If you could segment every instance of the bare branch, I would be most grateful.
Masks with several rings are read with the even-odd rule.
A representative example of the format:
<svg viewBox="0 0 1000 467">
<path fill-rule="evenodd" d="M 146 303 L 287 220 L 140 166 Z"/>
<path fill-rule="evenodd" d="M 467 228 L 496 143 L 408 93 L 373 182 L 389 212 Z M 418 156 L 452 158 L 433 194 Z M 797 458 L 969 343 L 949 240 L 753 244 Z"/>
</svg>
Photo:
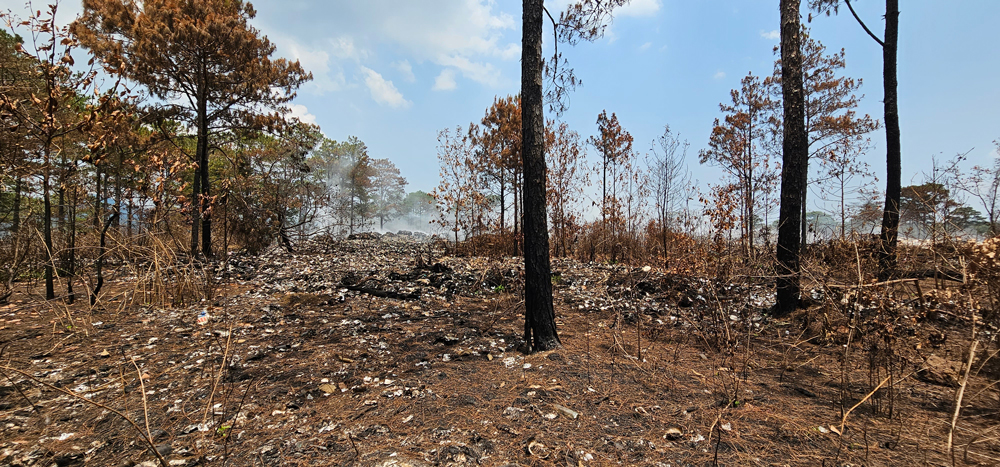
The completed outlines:
<svg viewBox="0 0 1000 467">
<path fill-rule="evenodd" d="M 883 47 L 885 46 L 884 42 L 875 35 L 866 25 L 858 15 L 851 4 L 850 0 L 845 0 L 845 2 L 854 17 L 863 28 L 879 45 Z"/>
</svg>

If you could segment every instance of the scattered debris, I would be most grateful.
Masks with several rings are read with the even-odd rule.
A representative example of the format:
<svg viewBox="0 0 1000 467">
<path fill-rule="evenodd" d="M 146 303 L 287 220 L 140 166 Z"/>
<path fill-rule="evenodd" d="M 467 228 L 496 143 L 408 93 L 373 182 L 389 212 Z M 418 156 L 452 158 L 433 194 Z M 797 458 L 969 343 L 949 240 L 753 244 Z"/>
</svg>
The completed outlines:
<svg viewBox="0 0 1000 467">
<path fill-rule="evenodd" d="M 548 354 L 523 354 L 522 266 L 517 258 L 496 260 L 451 256 L 423 235 L 400 234 L 358 234 L 344 241 L 303 243 L 293 252 L 274 247 L 257 257 L 237 253 L 215 267 L 217 298 L 179 308 L 145 307 L 132 311 L 72 309 L 76 320 L 92 323 L 83 332 L 63 326 L 65 312 L 0 308 L 0 343 L 8 344 L 3 357 L 33 378 L 12 374 L 0 386 L 0 465 L 159 465 L 130 421 L 144 432 L 147 415 L 153 447 L 172 465 L 261 464 L 397 466 L 464 465 L 709 465 L 718 448 L 719 463 L 785 464 L 805 452 L 816 458 L 836 453 L 837 445 L 826 443 L 835 427 L 815 424 L 838 413 L 841 396 L 853 404 L 866 397 L 867 368 L 860 364 L 846 389 L 841 388 L 838 335 L 848 333 L 849 316 L 874 316 L 874 299 L 860 292 L 812 288 L 808 296 L 831 307 L 815 314 L 817 345 L 807 345 L 792 321 L 772 321 L 773 282 L 690 277 L 648 266 L 634 267 L 555 259 L 553 287 L 563 349 Z M 893 356 L 900 367 L 920 371 L 895 398 L 896 409 L 925 414 L 950 405 L 959 363 L 914 351 Z M 933 345 L 942 356 L 962 342 L 953 328 L 960 319 L 936 320 L 929 311 L 956 314 L 957 298 L 935 292 L 920 303 L 894 303 L 894 325 Z M 844 451 L 841 462 L 893 464 L 900 452 L 875 448 Z M 882 436 L 850 426 L 843 440 L 865 447 L 863 436 Z M 108 286 L 122 294 L 135 293 L 123 279 Z M 899 442 L 917 446 L 921 440 L 897 432 Z M 127 420 L 86 401 L 124 411 Z M 982 441 L 975 449 L 1000 449 L 994 441 Z M 995 396 L 979 379 L 984 394 Z M 974 433 L 971 421 L 961 428 Z"/>
</svg>

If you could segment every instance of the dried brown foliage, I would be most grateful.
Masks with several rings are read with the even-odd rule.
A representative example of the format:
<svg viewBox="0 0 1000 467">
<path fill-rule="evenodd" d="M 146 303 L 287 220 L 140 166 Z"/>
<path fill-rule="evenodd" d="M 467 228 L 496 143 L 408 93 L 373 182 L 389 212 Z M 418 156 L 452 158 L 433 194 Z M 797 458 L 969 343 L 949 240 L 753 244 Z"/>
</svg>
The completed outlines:
<svg viewBox="0 0 1000 467">
<path fill-rule="evenodd" d="M 196 165 L 191 198 L 197 202 L 198 210 L 192 210 L 191 252 L 196 253 L 201 232 L 201 250 L 207 257 L 212 255 L 211 227 L 213 198 L 210 188 L 209 166 L 211 139 L 222 130 L 263 131 L 284 126 L 284 104 L 294 98 L 296 89 L 311 77 L 299 64 L 282 58 L 271 59 L 276 47 L 248 23 L 257 14 L 250 4 L 239 0 L 184 2 L 161 0 L 134 2 L 118 0 L 89 0 L 84 3 L 84 14 L 72 25 L 73 34 L 96 55 L 108 72 L 117 74 L 142 85 L 162 102 L 155 106 L 155 113 L 176 121 L 181 121 L 196 129 L 195 152 L 189 155 Z"/>
</svg>

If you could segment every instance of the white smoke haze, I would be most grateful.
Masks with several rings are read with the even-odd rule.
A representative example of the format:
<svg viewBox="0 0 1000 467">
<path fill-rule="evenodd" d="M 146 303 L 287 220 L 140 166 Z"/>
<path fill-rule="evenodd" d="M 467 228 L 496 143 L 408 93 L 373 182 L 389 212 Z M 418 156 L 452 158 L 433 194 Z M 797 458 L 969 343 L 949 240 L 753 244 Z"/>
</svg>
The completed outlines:
<svg viewBox="0 0 1000 467">
<path fill-rule="evenodd" d="M 317 211 L 310 225 L 311 232 L 331 235 L 336 238 L 342 238 L 354 233 L 371 232 L 383 233 L 404 231 L 415 232 L 431 235 L 444 233 L 444 229 L 432 221 L 440 217 L 437 208 L 430 195 L 419 191 L 409 193 L 405 191 L 406 181 L 395 165 L 387 159 L 374 159 L 369 155 L 367 146 L 357 137 L 349 137 L 341 142 L 325 139 L 313 152 L 308 161 L 322 206 Z"/>
</svg>

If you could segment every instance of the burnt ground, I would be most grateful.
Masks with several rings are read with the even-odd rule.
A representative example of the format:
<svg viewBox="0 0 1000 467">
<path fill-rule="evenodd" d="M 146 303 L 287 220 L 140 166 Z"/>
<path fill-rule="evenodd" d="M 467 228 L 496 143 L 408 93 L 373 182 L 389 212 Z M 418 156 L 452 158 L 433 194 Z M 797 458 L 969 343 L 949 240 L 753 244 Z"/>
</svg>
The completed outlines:
<svg viewBox="0 0 1000 467">
<path fill-rule="evenodd" d="M 946 445 L 962 363 L 968 353 L 971 320 L 961 295 L 924 289 L 922 300 L 905 286 L 844 293 L 844 289 L 815 287 L 808 310 L 787 320 L 773 320 L 765 313 L 774 296 L 766 279 L 721 280 L 677 275 L 661 270 L 555 260 L 553 282 L 562 349 L 538 354 L 523 353 L 519 261 L 447 256 L 434 245 L 396 236 L 307 245 L 295 254 L 276 249 L 258 257 L 235 255 L 218 267 L 211 281 L 212 300 L 177 306 L 124 306 L 140 293 L 142 277 L 117 275 L 97 308 L 46 302 L 20 292 L 0 312 L 0 364 L 0 466 L 158 465 L 144 432 L 168 465 L 361 465 L 366 466 L 559 465 L 938 465 L 999 463 L 997 370 L 991 357 L 997 349 L 984 325 L 977 326 L 980 341 L 954 434 L 954 456 L 947 454 Z"/>
</svg>

